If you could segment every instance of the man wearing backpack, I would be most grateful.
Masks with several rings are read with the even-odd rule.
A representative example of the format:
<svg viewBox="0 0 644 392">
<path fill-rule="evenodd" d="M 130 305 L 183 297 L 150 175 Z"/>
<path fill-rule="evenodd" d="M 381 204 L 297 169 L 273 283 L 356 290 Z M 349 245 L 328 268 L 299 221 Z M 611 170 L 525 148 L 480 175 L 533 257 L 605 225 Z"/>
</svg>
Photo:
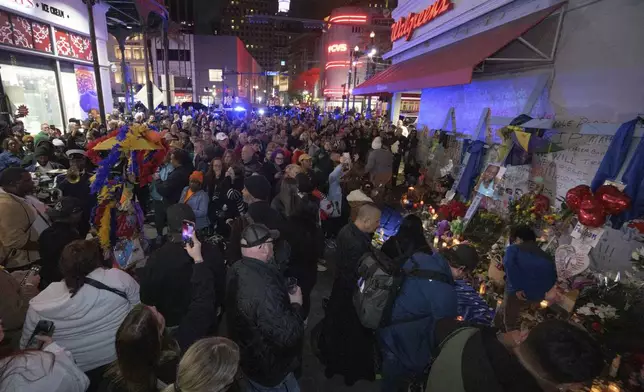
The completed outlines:
<svg viewBox="0 0 644 392">
<path fill-rule="evenodd" d="M 430 364 L 434 342 L 434 328 L 436 321 L 445 318 L 455 319 L 457 315 L 457 295 L 453 281 L 462 277 L 476 268 L 479 259 L 475 249 L 469 245 L 463 244 L 431 255 L 427 253 L 417 252 L 405 262 L 402 268 L 404 279 L 397 296 L 394 301 L 390 316 L 385 315 L 377 334 L 382 354 L 382 392 L 397 392 L 405 389 L 411 381 L 419 377 Z"/>
<path fill-rule="evenodd" d="M 549 320 L 541 323 L 522 336 L 520 344 L 507 334 L 499 334 L 497 329 L 490 327 L 471 327 L 466 323 L 444 318 L 436 323 L 434 335 L 436 346 L 434 350 L 436 357 L 428 377 L 425 392 L 484 392 L 488 391 L 501 392 L 532 392 L 572 390 L 573 384 L 589 381 L 600 375 L 605 363 L 599 344 L 582 328 L 562 320 Z"/>
</svg>

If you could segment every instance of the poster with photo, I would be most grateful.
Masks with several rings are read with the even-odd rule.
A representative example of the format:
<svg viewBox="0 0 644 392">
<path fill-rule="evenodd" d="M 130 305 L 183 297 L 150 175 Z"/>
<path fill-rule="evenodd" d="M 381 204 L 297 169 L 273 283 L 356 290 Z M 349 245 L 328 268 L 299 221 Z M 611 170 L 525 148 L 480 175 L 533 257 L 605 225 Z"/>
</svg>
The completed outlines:
<svg viewBox="0 0 644 392">
<path fill-rule="evenodd" d="M 532 169 L 531 165 L 519 165 L 515 166 L 509 165 L 506 169 L 499 191 L 502 204 L 502 208 L 507 209 L 510 203 L 511 203 L 530 191 L 530 178 Z"/>
<path fill-rule="evenodd" d="M 79 102 L 80 107 L 84 114 L 84 119 L 88 116 L 92 109 L 98 110 L 99 105 L 93 68 L 75 64 L 74 69 Z"/>
<path fill-rule="evenodd" d="M 497 164 L 489 164 L 482 173 L 475 187 L 475 191 L 483 196 L 496 200 L 500 200 L 500 193 L 497 188 L 500 188 L 506 168 Z"/>
</svg>

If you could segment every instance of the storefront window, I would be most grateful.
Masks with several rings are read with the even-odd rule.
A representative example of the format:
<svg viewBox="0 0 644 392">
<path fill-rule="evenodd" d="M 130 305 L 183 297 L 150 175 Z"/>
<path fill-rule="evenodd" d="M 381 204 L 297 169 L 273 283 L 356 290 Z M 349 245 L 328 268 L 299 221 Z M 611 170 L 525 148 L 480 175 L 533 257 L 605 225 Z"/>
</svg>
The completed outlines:
<svg viewBox="0 0 644 392">
<path fill-rule="evenodd" d="M 122 58 L 122 56 L 120 48 L 117 45 L 114 49 L 115 51 L 115 55 L 118 60 L 121 60 Z"/>
<path fill-rule="evenodd" d="M 87 115 L 81 108 L 80 103 L 80 99 L 78 91 L 76 87 L 77 82 L 75 73 L 66 72 L 62 72 L 61 77 L 62 85 L 66 87 L 62 89 L 65 103 L 66 114 L 67 118 L 85 119 Z"/>
<path fill-rule="evenodd" d="M 40 124 L 46 122 L 61 128 L 63 123 L 61 116 L 60 104 L 54 71 L 9 65 L 2 65 L 2 81 L 5 92 L 9 98 L 12 106 L 16 107 L 20 105 L 25 105 L 29 110 L 29 115 L 24 118 L 26 129 L 31 132 L 38 132 L 40 129 Z"/>
</svg>

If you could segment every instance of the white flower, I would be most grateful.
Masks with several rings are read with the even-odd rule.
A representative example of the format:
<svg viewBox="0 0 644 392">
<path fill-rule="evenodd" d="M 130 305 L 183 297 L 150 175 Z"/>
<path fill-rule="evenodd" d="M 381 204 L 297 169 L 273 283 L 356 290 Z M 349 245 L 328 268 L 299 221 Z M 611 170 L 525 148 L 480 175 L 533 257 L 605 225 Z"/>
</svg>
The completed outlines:
<svg viewBox="0 0 644 392">
<path fill-rule="evenodd" d="M 631 257 L 632 259 L 637 261 L 638 259 L 639 261 L 639 257 L 640 257 L 638 252 L 637 251 L 633 251 Z"/>
</svg>

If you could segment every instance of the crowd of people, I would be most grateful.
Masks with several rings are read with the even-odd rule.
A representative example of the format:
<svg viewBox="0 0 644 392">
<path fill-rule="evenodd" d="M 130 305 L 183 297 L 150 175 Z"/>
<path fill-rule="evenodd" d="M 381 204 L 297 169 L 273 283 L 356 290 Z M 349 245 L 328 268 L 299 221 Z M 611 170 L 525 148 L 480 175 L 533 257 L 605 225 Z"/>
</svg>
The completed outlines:
<svg viewBox="0 0 644 392">
<path fill-rule="evenodd" d="M 382 376 L 382 392 L 406 391 L 410 386 L 427 384 L 427 391 L 548 391 L 594 378 L 603 366 L 601 354 L 588 334 L 559 320 L 541 324 L 527 334 L 517 330 L 515 317 L 521 301 L 542 300 L 553 285 L 551 271 L 513 261 L 513 283 L 506 296 L 515 300 L 498 318 L 501 329 L 460 318 L 459 286 L 480 261 L 475 248 L 465 244 L 436 252 L 426 241 L 421 220 L 412 214 L 404 219 L 399 231 L 381 249 L 402 278 L 377 329 L 365 327 L 356 313 L 354 294 L 361 289 L 360 263 L 365 254 L 373 253 L 372 235 L 381 225 L 381 210 L 398 183 L 402 164 L 406 184 L 415 184 L 420 174 L 417 162 L 418 135 L 412 127 L 357 115 L 322 114 L 311 109 L 240 117 L 223 112 L 178 110 L 135 116 L 112 115 L 106 125 L 72 119 L 65 134 L 45 123 L 38 132 L 25 129 L 21 121 L 2 126 L 0 163 L 0 391 L 206 392 L 233 391 L 299 391 L 305 330 L 328 376 L 341 375 L 347 385 Z M 133 184 L 135 198 L 156 232 L 143 265 L 120 270 L 101 248 L 89 219 L 97 200 L 90 187 L 95 166 L 88 158 L 86 144 L 119 128 L 142 122 L 159 132 L 169 150 L 149 185 Z M 335 279 L 325 304 L 325 318 L 315 326 L 308 323 L 312 293 L 319 275 L 332 266 Z M 533 258 L 542 256 L 524 243 L 512 256 L 525 252 Z M 521 228 L 515 237 L 530 242 L 530 228 Z M 56 196 L 47 203 L 37 197 L 45 188 Z M 187 242 L 183 228 L 187 220 L 196 230 Z"/>
</svg>

